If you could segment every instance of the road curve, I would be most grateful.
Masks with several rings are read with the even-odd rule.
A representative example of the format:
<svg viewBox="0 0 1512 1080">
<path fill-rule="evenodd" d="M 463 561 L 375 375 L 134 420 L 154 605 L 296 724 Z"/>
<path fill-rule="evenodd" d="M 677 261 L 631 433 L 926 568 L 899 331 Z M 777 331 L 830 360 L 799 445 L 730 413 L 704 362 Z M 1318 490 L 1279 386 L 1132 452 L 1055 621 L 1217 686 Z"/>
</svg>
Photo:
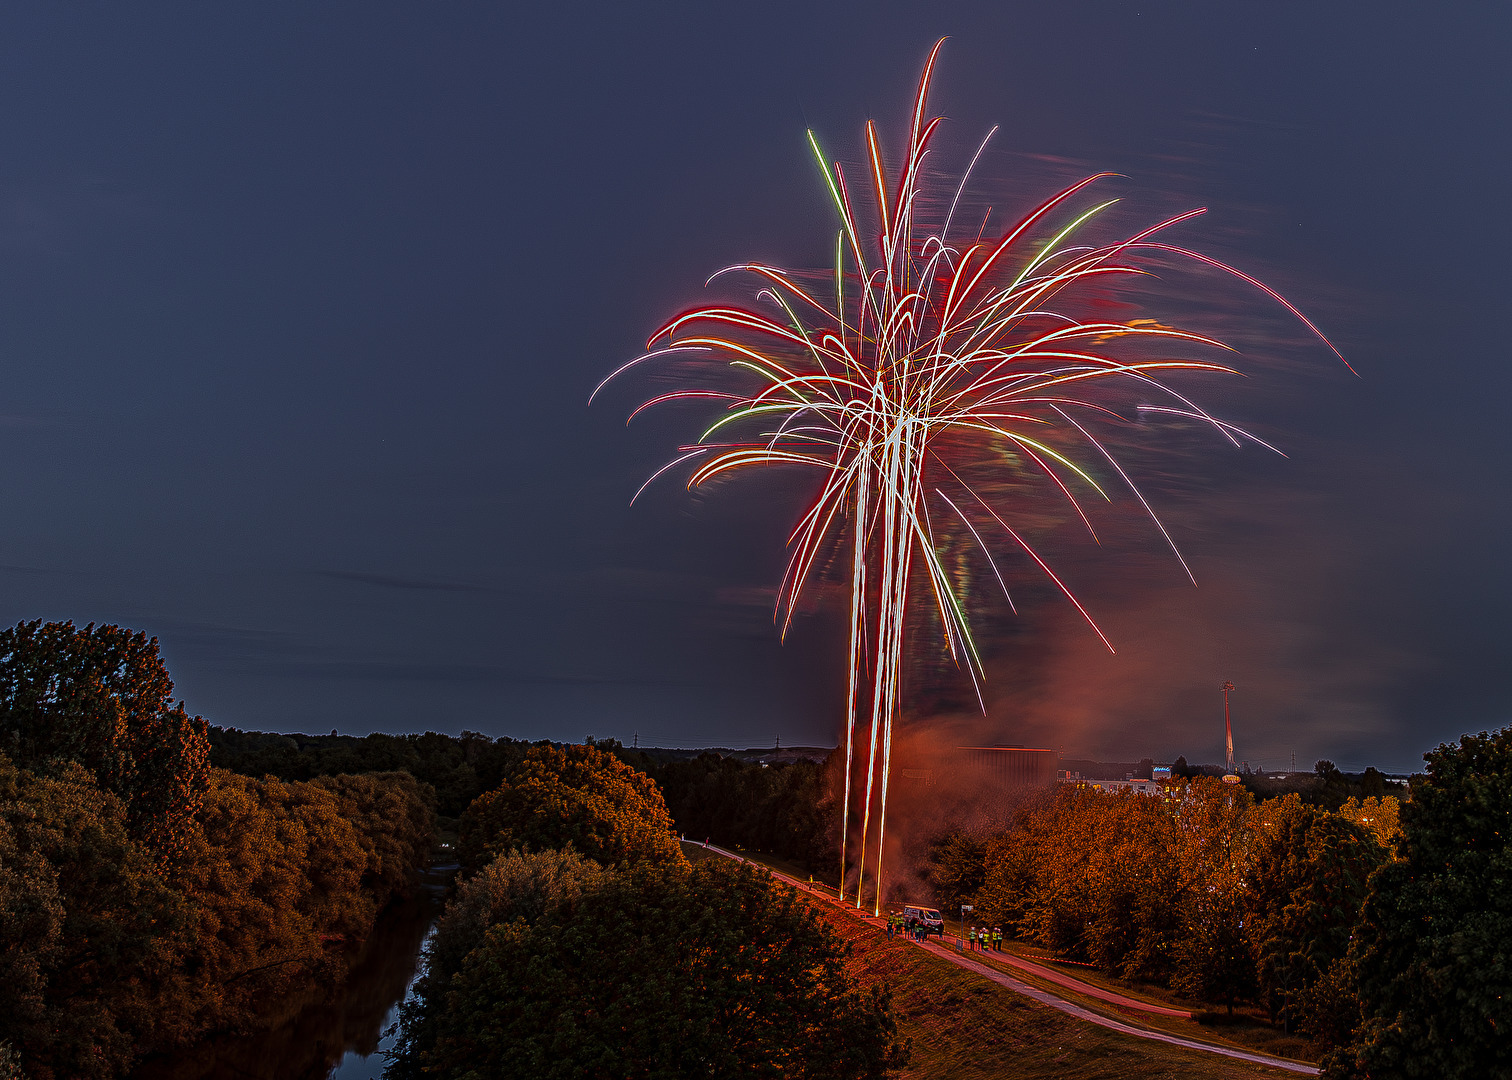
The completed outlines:
<svg viewBox="0 0 1512 1080">
<path fill-rule="evenodd" d="M 1130 1036 L 1204 1053 L 1208 1053 L 1305 1075 L 1316 1076 L 1321 1070 L 1306 1063 L 1226 1046 L 1211 1044 L 1141 1027 L 1105 1016 L 1027 984 L 966 955 L 936 942 L 913 942 L 918 947 L 1006 988 L 1083 1021 Z M 794 887 L 828 899 L 834 905 L 866 920 L 864 914 L 836 901 L 794 877 L 764 866 L 777 878 Z M 740 862 L 748 861 L 743 857 L 713 844 L 691 844 Z M 1020 965 L 1039 971 L 1039 966 L 1021 960 Z"/>
</svg>

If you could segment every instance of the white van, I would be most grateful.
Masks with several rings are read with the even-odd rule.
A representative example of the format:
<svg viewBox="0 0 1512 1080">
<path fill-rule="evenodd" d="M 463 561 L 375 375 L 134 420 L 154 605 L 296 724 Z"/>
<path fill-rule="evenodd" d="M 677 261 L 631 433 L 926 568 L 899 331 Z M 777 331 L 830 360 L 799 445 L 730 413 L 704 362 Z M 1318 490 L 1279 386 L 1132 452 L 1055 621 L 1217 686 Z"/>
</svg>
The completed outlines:
<svg viewBox="0 0 1512 1080">
<path fill-rule="evenodd" d="M 926 933 L 931 933 L 937 935 L 943 935 L 944 925 L 939 909 L 910 905 L 903 907 L 903 918 L 906 927 L 922 926 Z"/>
</svg>

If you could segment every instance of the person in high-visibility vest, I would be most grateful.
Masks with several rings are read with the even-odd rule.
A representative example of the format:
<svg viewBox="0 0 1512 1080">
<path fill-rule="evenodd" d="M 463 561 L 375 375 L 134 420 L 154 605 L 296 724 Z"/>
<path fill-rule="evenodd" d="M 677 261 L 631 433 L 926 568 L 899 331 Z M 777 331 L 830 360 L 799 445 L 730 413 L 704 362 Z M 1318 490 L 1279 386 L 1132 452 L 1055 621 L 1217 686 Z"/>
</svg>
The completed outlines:
<svg viewBox="0 0 1512 1080">
<path fill-rule="evenodd" d="M 969 948 L 974 950 L 976 948 L 977 938 L 977 930 L 975 926 L 972 926 L 968 933 L 968 940 Z"/>
</svg>

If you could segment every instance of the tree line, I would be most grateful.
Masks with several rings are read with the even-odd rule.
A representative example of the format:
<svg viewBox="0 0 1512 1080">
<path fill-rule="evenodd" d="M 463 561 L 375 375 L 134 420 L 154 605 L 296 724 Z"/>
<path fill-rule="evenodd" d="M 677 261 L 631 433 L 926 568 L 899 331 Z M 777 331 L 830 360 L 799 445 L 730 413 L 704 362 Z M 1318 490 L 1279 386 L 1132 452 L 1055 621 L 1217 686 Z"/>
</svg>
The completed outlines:
<svg viewBox="0 0 1512 1080">
<path fill-rule="evenodd" d="M 1319 764 L 1312 805 L 1296 793 L 1259 801 L 1245 788 L 1205 776 L 1170 785 L 1160 797 L 1066 785 L 1024 801 L 1001 828 L 978 834 L 950 833 L 933 846 L 930 875 L 944 907 L 972 903 L 979 916 L 1027 940 L 1115 975 L 1164 985 L 1190 998 L 1232 1008 L 1242 1002 L 1259 1005 L 1277 1025 L 1310 1036 L 1324 1053 L 1324 1075 L 1332 1080 L 1429 1076 L 1512 1076 L 1512 983 L 1505 949 L 1512 938 L 1512 855 L 1512 728 L 1436 748 L 1401 802 L 1387 795 L 1333 797 L 1343 785 L 1327 762 Z"/>
<path fill-rule="evenodd" d="M 1232 1007 L 1240 1000 L 1262 1001 L 1275 1021 L 1334 1042 L 1339 1034 L 1320 1020 L 1336 1011 L 1326 998 L 1336 987 L 1370 874 L 1392 855 L 1395 805 L 1372 800 L 1335 815 L 1306 805 L 1295 794 L 1258 804 L 1242 787 L 1201 776 L 1187 784 L 1172 784 L 1161 797 L 1067 785 L 1020 805 L 1005 829 L 985 837 L 949 836 L 935 849 L 933 876 L 946 906 L 972 903 L 981 916 L 1018 936 L 1125 978 L 1153 981 L 1200 1000 Z"/>
<path fill-rule="evenodd" d="M 212 765 L 248 776 L 272 775 L 287 781 L 309 781 L 322 776 L 402 771 L 434 790 L 438 816 L 455 820 L 478 795 L 497 787 L 507 773 L 518 765 L 533 743 L 502 737 L 496 739 L 470 731 L 454 736 L 433 732 L 397 735 L 374 733 L 364 736 L 339 735 L 277 734 L 211 726 L 207 730 Z"/>
<path fill-rule="evenodd" d="M 253 1029 L 272 1020 L 265 1005 L 308 981 L 338 982 L 381 906 L 410 887 L 430 852 L 434 829 L 433 794 L 406 771 L 324 776 L 307 782 L 244 776 L 211 765 L 207 725 L 172 700 L 173 685 L 152 638 L 117 627 L 34 621 L 0 631 L 0 1075 L 42 1080 L 119 1077 L 146 1053 L 169 1050 L 215 1031 Z"/>
<path fill-rule="evenodd" d="M 881 1076 L 904 1060 L 886 999 L 861 993 L 844 976 L 844 950 L 767 874 L 714 859 L 689 865 L 675 834 L 764 851 L 823 873 L 836 861 L 838 760 L 767 765 L 714 755 L 666 761 L 610 741 L 574 748 L 474 735 L 281 736 L 210 727 L 176 703 L 154 640 L 119 628 L 31 622 L 0 632 L 0 1078 L 112 1077 L 143 1055 L 220 1030 L 246 1030 L 268 1020 L 267 1003 L 308 980 L 336 982 L 380 906 L 407 888 L 431 848 L 438 808 L 458 835 L 464 878 L 438 927 L 390 1076 L 464 1076 L 480 1052 L 498 1075 L 646 1075 L 767 1069 L 811 1076 Z M 1063 787 L 1024 802 L 994 831 L 948 834 L 935 845 L 930 874 L 942 907 L 972 901 L 983 918 L 1064 955 L 1223 1006 L 1258 1004 L 1279 1024 L 1333 1047 L 1324 1069 L 1331 1078 L 1512 1075 L 1506 941 L 1512 940 L 1512 733 L 1504 731 L 1437 748 L 1399 806 L 1379 775 L 1346 776 L 1322 761 L 1305 789 L 1274 798 L 1198 775 L 1160 799 Z"/>
<path fill-rule="evenodd" d="M 621 745 L 617 740 L 590 740 L 586 742 L 656 781 L 678 830 L 689 837 L 774 854 L 812 872 L 831 873 L 838 858 L 839 760 L 760 763 L 708 752 L 691 759 L 663 757 Z M 544 741 L 534 743 L 464 731 L 459 737 L 439 733 L 346 735 L 271 734 L 210 726 L 209 731 L 212 764 L 250 776 L 272 775 L 294 782 L 335 774 L 403 770 L 434 789 L 442 825 L 453 825 L 475 798 L 497 789 L 534 747 L 561 745 Z"/>
</svg>

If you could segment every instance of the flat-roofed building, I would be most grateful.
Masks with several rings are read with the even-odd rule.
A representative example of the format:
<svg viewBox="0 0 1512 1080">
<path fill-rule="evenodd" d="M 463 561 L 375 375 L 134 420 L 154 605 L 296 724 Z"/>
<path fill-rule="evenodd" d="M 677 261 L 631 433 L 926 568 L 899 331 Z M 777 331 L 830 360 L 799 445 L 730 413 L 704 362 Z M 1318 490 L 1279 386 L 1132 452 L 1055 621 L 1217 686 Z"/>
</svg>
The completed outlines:
<svg viewBox="0 0 1512 1080">
<path fill-rule="evenodd" d="M 961 768 L 981 778 L 995 782 L 1005 788 L 1053 787 L 1056 781 L 1059 758 L 1058 752 L 1052 749 L 1011 746 L 959 747 L 955 755 Z"/>
</svg>

